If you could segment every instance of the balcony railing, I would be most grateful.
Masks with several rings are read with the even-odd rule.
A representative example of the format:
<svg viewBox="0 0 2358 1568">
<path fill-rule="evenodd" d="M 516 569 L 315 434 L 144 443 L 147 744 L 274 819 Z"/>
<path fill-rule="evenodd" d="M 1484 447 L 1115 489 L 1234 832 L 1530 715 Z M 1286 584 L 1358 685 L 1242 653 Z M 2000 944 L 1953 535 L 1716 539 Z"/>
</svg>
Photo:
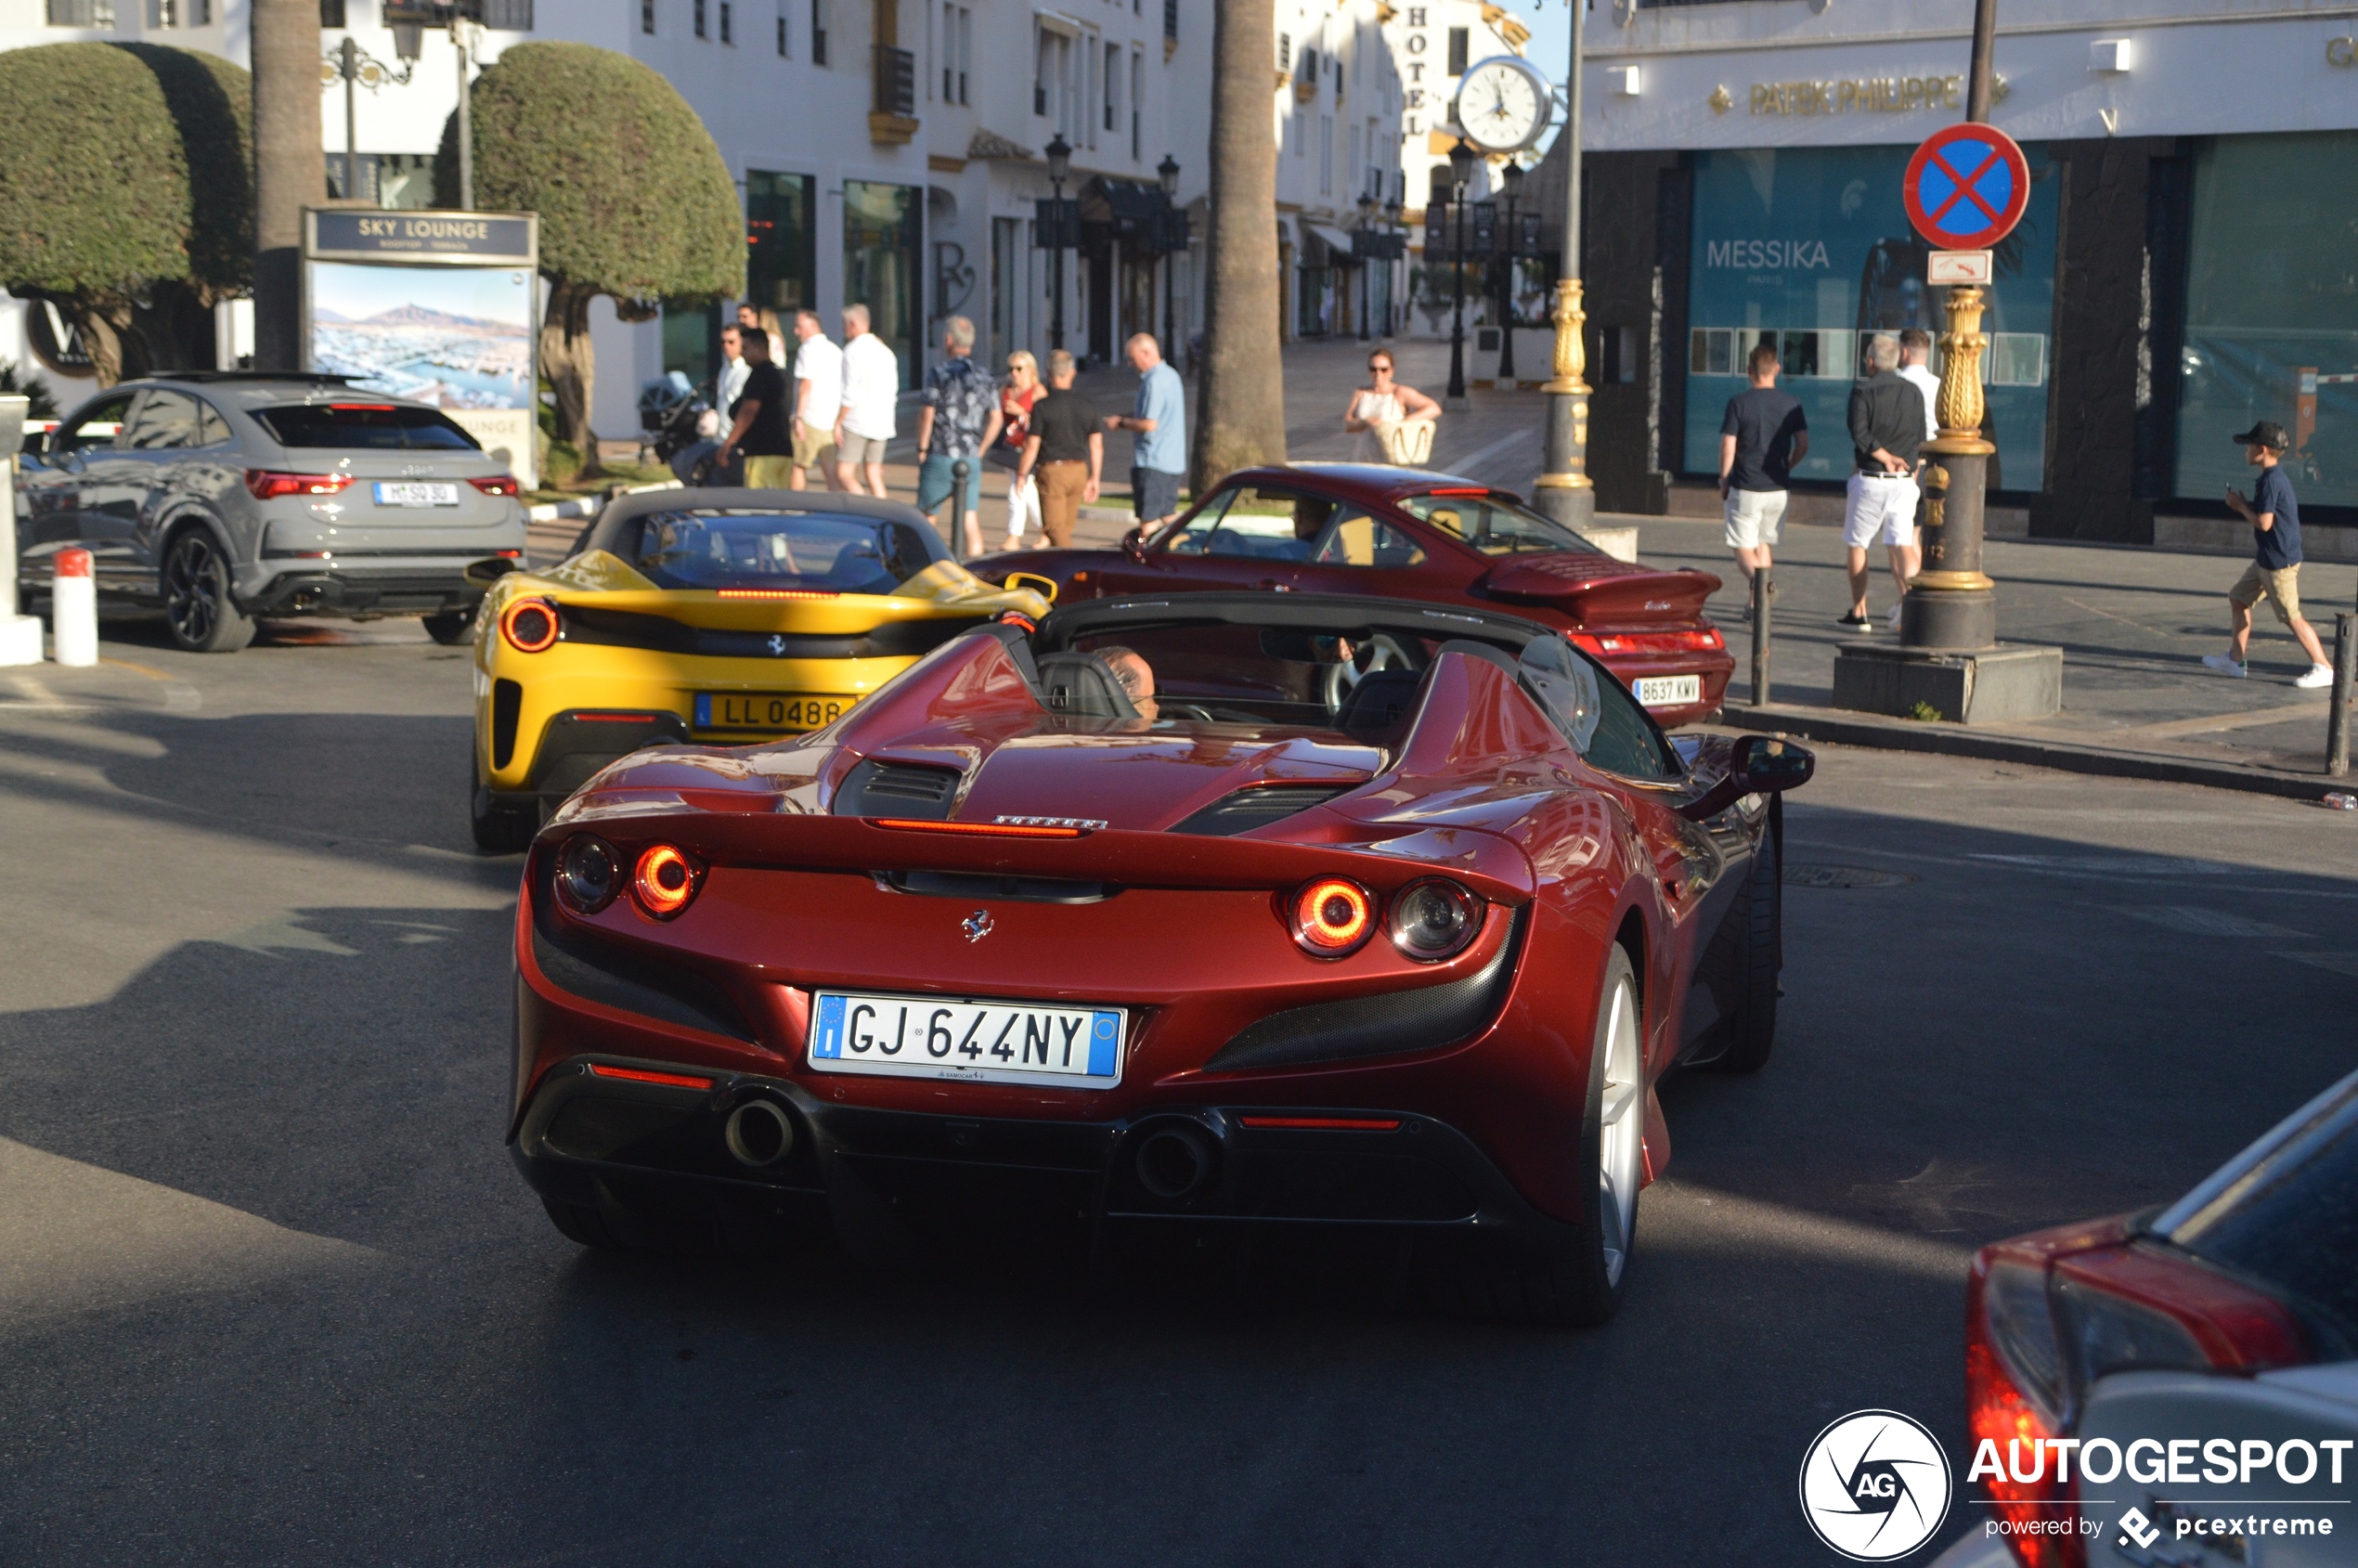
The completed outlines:
<svg viewBox="0 0 2358 1568">
<path fill-rule="evenodd" d="M 913 51 L 890 45 L 874 45 L 874 112 L 913 119 L 915 111 L 915 80 L 914 57 Z"/>
</svg>

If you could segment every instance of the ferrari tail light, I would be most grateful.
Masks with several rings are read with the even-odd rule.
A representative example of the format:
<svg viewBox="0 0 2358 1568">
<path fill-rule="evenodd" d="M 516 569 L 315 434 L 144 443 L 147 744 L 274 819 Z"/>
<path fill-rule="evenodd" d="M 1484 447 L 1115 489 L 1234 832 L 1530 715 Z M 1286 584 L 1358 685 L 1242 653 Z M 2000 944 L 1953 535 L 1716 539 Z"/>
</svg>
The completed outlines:
<svg viewBox="0 0 2358 1568">
<path fill-rule="evenodd" d="M 1342 957 L 1362 946 L 1375 927 L 1374 900 L 1367 890 L 1354 882 L 1341 878 L 1322 878 L 1304 887 L 1293 898 L 1290 920 L 1297 944 L 1315 957 Z"/>
<path fill-rule="evenodd" d="M 262 470 L 247 470 L 244 478 L 247 488 L 255 499 L 265 500 L 293 495 L 332 495 L 340 492 L 355 482 L 349 473 L 305 473 Z"/>
<path fill-rule="evenodd" d="M 512 474 L 496 475 L 471 478 L 468 483 L 484 494 L 496 497 L 515 497 L 521 492 L 518 480 Z"/>
<path fill-rule="evenodd" d="M 1410 884 L 1392 900 L 1386 923 L 1388 934 L 1395 948 L 1410 958 L 1430 962 L 1449 958 L 1463 950 L 1480 931 L 1483 901 L 1458 884 L 1443 878 L 1429 878 Z"/>
<path fill-rule="evenodd" d="M 552 646 L 559 638 L 561 623 L 556 604 L 548 599 L 526 597 L 512 602 L 501 613 L 499 623 L 502 635 L 512 647 L 522 653 L 538 654 Z"/>
<path fill-rule="evenodd" d="M 582 914 L 594 914 L 609 905 L 619 890 L 623 880 L 619 857 L 610 846 L 593 836 L 579 836 L 569 840 L 559 854 L 555 880 L 558 892 L 568 905 Z"/>
<path fill-rule="evenodd" d="M 1575 644 L 1590 654 L 1601 656 L 1619 654 L 1714 652 L 1725 650 L 1724 639 L 1716 628 L 1670 631 L 1605 634 L 1573 633 L 1571 639 Z"/>
<path fill-rule="evenodd" d="M 696 867 L 681 850 L 663 843 L 643 849 L 637 861 L 632 884 L 633 893 L 641 910 L 654 918 L 668 919 L 680 914 L 693 898 L 699 878 Z"/>
<path fill-rule="evenodd" d="M 2118 1233 L 2056 1257 L 2034 1242 L 2004 1242 L 1977 1255 L 1968 1294 L 1966 1367 L 1968 1418 L 1976 1446 L 1991 1440 L 2003 1474 L 1984 1481 L 2000 1517 L 2023 1524 L 2057 1516 L 2077 1497 L 2078 1476 L 2066 1479 L 2066 1460 L 2045 1442 L 2067 1436 L 2092 1382 L 2111 1373 L 2134 1369 L 2248 1372 L 2311 1360 L 2303 1330 L 2282 1303 L 2157 1244 L 2115 1239 Z M 2005 1538 L 2023 1568 L 2080 1568 L 2086 1559 L 2079 1538 L 2068 1536 L 2013 1533 Z"/>
</svg>

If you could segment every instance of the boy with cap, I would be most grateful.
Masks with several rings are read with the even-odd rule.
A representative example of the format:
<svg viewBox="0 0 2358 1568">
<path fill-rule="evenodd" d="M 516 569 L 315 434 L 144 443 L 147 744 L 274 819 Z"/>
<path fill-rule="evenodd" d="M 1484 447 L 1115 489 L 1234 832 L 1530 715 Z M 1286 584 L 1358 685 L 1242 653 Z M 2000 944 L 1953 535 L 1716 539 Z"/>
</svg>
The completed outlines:
<svg viewBox="0 0 2358 1568">
<path fill-rule="evenodd" d="M 2314 630 L 2300 614 L 2297 578 L 2302 558 L 2297 498 L 2279 460 L 2290 443 L 2282 425 L 2264 420 L 2233 439 L 2245 446 L 2247 461 L 2261 471 L 2250 499 L 2232 486 L 2226 492 L 2227 504 L 2255 528 L 2255 558 L 2229 594 L 2231 634 L 2229 654 L 2204 655 L 2205 666 L 2236 680 L 2248 676 L 2247 652 L 2254 604 L 2265 595 L 2278 619 L 2292 632 L 2311 660 L 2311 668 L 2293 681 L 2298 688 L 2312 689 L 2328 686 L 2334 677 Z"/>
</svg>

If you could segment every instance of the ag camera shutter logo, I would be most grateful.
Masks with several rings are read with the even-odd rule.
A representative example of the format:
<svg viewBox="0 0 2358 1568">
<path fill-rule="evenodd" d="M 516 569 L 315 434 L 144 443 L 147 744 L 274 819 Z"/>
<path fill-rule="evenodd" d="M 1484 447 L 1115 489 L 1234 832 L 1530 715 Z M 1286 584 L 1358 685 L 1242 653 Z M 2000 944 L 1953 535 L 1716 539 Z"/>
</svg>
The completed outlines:
<svg viewBox="0 0 2358 1568">
<path fill-rule="evenodd" d="M 1952 1500 L 1953 1480 L 1947 1456 L 1929 1431 L 1911 1418 L 1891 1410 L 1871 1409 L 1852 1413 L 1831 1423 L 1811 1442 L 1800 1470 L 1799 1491 L 1805 1519 L 1824 1545 L 1851 1561 L 1879 1562 L 1904 1557 L 1933 1537 L 1944 1521 Z"/>
</svg>

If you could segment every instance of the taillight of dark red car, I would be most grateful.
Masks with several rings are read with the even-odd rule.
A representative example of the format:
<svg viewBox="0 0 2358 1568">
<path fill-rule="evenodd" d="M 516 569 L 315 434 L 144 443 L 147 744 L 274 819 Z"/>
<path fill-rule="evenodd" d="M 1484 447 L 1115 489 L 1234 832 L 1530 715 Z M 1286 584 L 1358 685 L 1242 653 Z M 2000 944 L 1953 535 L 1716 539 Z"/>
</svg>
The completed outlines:
<svg viewBox="0 0 2358 1568">
<path fill-rule="evenodd" d="M 1604 634 L 1573 633 L 1570 640 L 1584 650 L 1600 657 L 1622 654 L 1717 652 L 1724 650 L 1724 640 L 1717 628 L 1705 628 L 1698 629 Z"/>
<path fill-rule="evenodd" d="M 2083 1568 L 2085 1552 L 2076 1534 L 2042 1534 L 2035 1524 L 2070 1519 L 2082 1471 L 2071 1430 L 2092 1382 L 2113 1372 L 2138 1369 L 2247 1372 L 2300 1364 L 2311 1358 L 2304 1332 L 2285 1306 L 2160 1242 L 2132 1238 L 2125 1223 L 2026 1237 L 1983 1249 L 1976 1259 L 1967 1294 L 1966 1405 L 1979 1477 L 2008 1532 L 2005 1537 L 2022 1568 Z"/>
</svg>

